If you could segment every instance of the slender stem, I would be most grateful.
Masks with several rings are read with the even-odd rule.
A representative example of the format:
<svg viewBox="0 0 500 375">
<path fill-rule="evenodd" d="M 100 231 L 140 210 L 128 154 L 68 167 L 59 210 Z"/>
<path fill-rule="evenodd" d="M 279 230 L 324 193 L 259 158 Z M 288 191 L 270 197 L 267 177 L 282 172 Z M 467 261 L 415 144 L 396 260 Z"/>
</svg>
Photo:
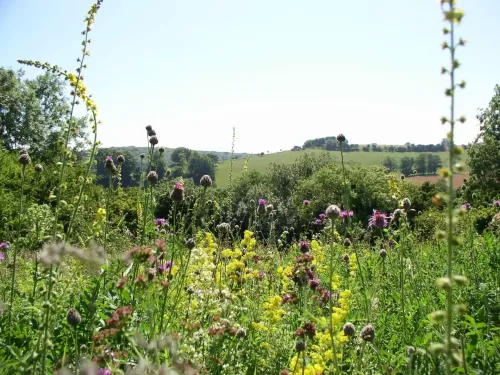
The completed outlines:
<svg viewBox="0 0 500 375">
<path fill-rule="evenodd" d="M 93 145 L 91 151 L 90 157 L 85 173 L 83 183 L 81 184 L 77 202 L 73 210 L 72 216 L 68 225 L 67 234 L 66 232 L 66 237 L 69 237 L 70 234 L 83 196 L 83 193 L 85 190 L 93 161 L 97 150 L 97 119 L 95 111 L 92 111 L 92 113 L 94 124 L 94 128 L 93 130 L 94 134 Z"/>
<path fill-rule="evenodd" d="M 452 20 L 450 23 L 450 47 L 451 69 L 450 74 L 451 92 L 450 114 L 449 153 L 449 165 L 448 188 L 448 204 L 447 208 L 448 220 L 448 229 L 447 238 L 448 242 L 447 261 L 447 275 L 451 282 L 453 270 L 452 268 L 453 262 L 453 239 L 454 235 L 453 226 L 453 173 L 454 147 L 454 128 L 455 122 L 454 118 L 455 114 L 454 108 L 455 100 L 454 96 L 455 82 L 454 68 L 455 55 L 454 32 L 454 24 Z M 447 306 L 446 339 L 446 374 L 450 375 L 452 372 L 451 368 L 452 348 L 451 342 L 453 326 L 453 295 L 452 284 L 450 281 L 450 286 L 446 291 Z M 453 10 L 453 3 L 451 7 Z"/>
<path fill-rule="evenodd" d="M 17 263 L 17 257 L 19 249 L 20 234 L 21 230 L 21 226 L 23 207 L 24 188 L 25 174 L 25 167 L 23 164 L 21 172 L 21 189 L 20 204 L 18 220 L 18 224 L 17 237 L 16 242 L 14 248 L 14 253 L 12 274 L 11 285 L 10 301 L 9 314 L 9 327 L 11 327 L 12 315 L 13 305 L 14 301 L 15 283 Z"/>
</svg>

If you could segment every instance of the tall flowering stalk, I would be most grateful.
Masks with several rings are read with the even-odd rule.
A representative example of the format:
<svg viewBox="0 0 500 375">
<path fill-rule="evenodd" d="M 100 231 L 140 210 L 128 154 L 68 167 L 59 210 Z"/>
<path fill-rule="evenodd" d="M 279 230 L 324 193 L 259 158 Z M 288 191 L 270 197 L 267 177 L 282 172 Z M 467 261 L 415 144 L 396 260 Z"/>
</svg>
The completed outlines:
<svg viewBox="0 0 500 375">
<path fill-rule="evenodd" d="M 81 33 L 84 37 L 81 58 L 78 58 L 79 65 L 75 74 L 62 69 L 56 65 L 55 66 L 37 61 L 25 60 L 18 60 L 19 63 L 44 69 L 65 77 L 69 82 L 72 89 L 72 100 L 67 125 L 63 137 L 64 146 L 62 156 L 62 161 L 60 162 L 59 179 L 55 192 L 55 195 L 51 193 L 51 199 L 55 199 L 55 211 L 52 232 L 52 239 L 54 242 L 58 239 L 63 237 L 57 231 L 62 192 L 66 177 L 65 173 L 71 154 L 68 148 L 71 137 L 76 128 L 76 124 L 74 120 L 74 109 L 81 99 L 85 104 L 86 108 L 91 112 L 94 122 L 94 143 L 91 155 L 91 162 L 95 152 L 97 119 L 96 121 L 97 106 L 88 93 L 83 80 L 82 72 L 86 67 L 85 58 L 90 55 L 88 47 L 90 43 L 89 34 L 92 28 L 97 12 L 102 4 L 102 0 L 98 0 L 90 8 L 85 19 L 85 28 Z M 42 332 L 37 342 L 35 349 L 37 352 L 40 342 L 42 342 L 42 348 L 41 355 L 36 356 L 34 351 L 32 358 L 34 359 L 33 368 L 34 374 L 36 371 L 37 360 L 41 357 L 41 373 L 46 374 L 46 362 L 49 337 L 49 323 L 52 310 L 50 302 L 54 285 L 56 278 L 56 270 L 54 266 L 50 265 L 47 276 L 48 280 L 44 306 L 43 321 L 41 325 Z M 73 212 L 71 223 L 72 223 L 78 209 L 77 204 Z M 85 182 L 79 194 L 78 203 L 80 203 Z M 87 169 L 86 178 L 87 180 L 90 169 L 90 164 Z"/>
<path fill-rule="evenodd" d="M 461 21 L 464 15 L 463 11 L 456 8 L 456 0 L 440 0 L 441 7 L 445 22 L 449 23 L 449 27 L 443 28 L 443 34 L 448 36 L 449 40 L 442 43 L 442 48 L 450 51 L 450 68 L 442 67 L 442 73 L 450 76 L 450 87 L 445 91 L 445 95 L 450 98 L 450 118 L 442 117 L 441 122 L 450 124 L 450 130 L 447 136 L 449 145 L 449 167 L 440 171 L 441 175 L 447 179 L 448 189 L 446 196 L 437 196 L 434 201 L 438 203 L 447 202 L 447 233 L 440 233 L 440 237 L 447 237 L 447 277 L 438 280 L 438 286 L 446 291 L 446 325 L 445 342 L 435 346 L 436 352 L 444 352 L 446 356 L 446 374 L 450 375 L 452 371 L 452 366 L 457 365 L 462 361 L 456 347 L 455 340 L 452 336 L 453 328 L 453 287 L 455 283 L 459 285 L 466 283 L 466 279 L 461 276 L 453 276 L 453 249 L 460 242 L 454 232 L 454 224 L 457 215 L 461 213 L 463 209 L 454 210 L 453 203 L 454 203 L 453 176 L 455 172 L 463 170 L 463 165 L 459 163 L 454 163 L 455 158 L 464 151 L 455 145 L 454 138 L 455 126 L 457 122 L 463 123 L 466 121 L 465 117 L 455 118 L 455 91 L 457 87 L 464 88 L 466 82 L 456 83 L 455 71 L 461 66 L 455 56 L 457 47 L 466 45 L 464 39 L 455 40 L 455 28 Z"/>
</svg>

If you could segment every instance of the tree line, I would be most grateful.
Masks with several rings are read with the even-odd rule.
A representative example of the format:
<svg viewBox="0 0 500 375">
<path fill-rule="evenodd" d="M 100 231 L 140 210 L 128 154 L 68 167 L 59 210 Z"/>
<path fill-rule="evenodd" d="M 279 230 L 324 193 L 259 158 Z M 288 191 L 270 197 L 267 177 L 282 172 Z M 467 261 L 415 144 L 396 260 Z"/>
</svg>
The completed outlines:
<svg viewBox="0 0 500 375">
<path fill-rule="evenodd" d="M 422 153 L 415 158 L 411 157 L 405 156 L 398 161 L 395 158 L 388 156 L 383 160 L 382 165 L 391 172 L 397 172 L 397 171 L 406 176 L 413 174 L 436 174 L 439 169 L 443 167 L 443 163 L 440 156 L 436 154 Z"/>
</svg>

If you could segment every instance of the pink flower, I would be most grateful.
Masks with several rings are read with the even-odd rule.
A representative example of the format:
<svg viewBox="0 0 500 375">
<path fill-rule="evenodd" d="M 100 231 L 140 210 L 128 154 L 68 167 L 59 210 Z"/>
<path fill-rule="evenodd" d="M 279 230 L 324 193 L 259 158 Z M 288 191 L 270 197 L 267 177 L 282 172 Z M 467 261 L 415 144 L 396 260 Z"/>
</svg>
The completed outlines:
<svg viewBox="0 0 500 375">
<path fill-rule="evenodd" d="M 388 218 L 386 214 L 378 211 L 374 209 L 373 211 L 373 215 L 369 218 L 369 227 L 374 227 L 383 228 L 387 226 L 388 224 L 387 218 L 388 220 Z"/>
<path fill-rule="evenodd" d="M 307 206 L 310 204 L 310 201 L 308 200 L 304 200 L 303 203 L 306 207 Z"/>
</svg>

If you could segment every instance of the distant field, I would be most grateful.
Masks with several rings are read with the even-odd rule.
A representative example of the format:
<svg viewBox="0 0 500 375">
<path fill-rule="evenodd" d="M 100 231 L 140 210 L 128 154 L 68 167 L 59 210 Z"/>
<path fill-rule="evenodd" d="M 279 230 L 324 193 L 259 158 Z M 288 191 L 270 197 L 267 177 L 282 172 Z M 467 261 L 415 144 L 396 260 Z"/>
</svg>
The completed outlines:
<svg viewBox="0 0 500 375">
<path fill-rule="evenodd" d="M 337 162 L 340 162 L 341 156 L 339 151 L 327 151 L 316 149 L 311 150 L 293 151 L 286 151 L 259 156 L 250 156 L 247 169 L 261 172 L 265 172 L 268 167 L 271 163 L 286 164 L 293 164 L 298 157 L 307 153 L 313 154 L 328 153 L 333 156 Z M 406 156 L 416 158 L 421 153 L 415 152 L 400 153 L 394 152 L 369 152 L 352 152 L 344 153 L 345 161 L 349 163 L 358 163 L 366 165 L 381 165 L 383 160 L 388 156 L 398 160 Z M 218 165 L 216 173 L 216 182 L 218 187 L 224 188 L 228 186 L 228 179 L 230 167 L 230 160 L 225 160 Z M 244 158 L 233 159 L 233 180 L 242 174 L 245 160 Z M 445 165 L 448 160 L 448 152 L 436 152 L 441 158 Z M 432 178 L 433 176 L 421 176 Z"/>
<path fill-rule="evenodd" d="M 418 185 L 422 185 L 424 182 L 428 182 L 435 183 L 439 181 L 441 177 L 438 175 L 428 175 L 424 176 L 421 176 L 409 177 L 406 179 Z M 463 185 L 463 180 L 469 177 L 465 174 L 456 174 L 455 176 L 454 174 L 453 184 L 454 188 L 457 188 Z"/>
</svg>

